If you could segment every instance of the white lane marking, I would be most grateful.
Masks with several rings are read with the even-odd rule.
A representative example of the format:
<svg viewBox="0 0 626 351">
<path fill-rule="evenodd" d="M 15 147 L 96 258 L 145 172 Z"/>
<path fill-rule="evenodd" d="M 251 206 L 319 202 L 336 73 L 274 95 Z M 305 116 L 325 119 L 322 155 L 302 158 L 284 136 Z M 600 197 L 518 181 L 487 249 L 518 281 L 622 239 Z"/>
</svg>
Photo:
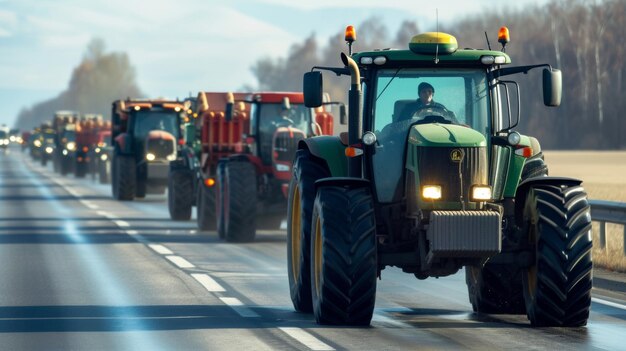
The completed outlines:
<svg viewBox="0 0 626 351">
<path fill-rule="evenodd" d="M 239 299 L 231 297 L 219 297 L 220 300 L 230 307 L 241 316 L 246 318 L 261 317 L 257 313 L 253 311 L 249 308 L 244 305 Z"/>
<path fill-rule="evenodd" d="M 191 263 L 182 257 L 178 256 L 166 256 L 166 258 L 180 268 L 194 268 L 195 266 Z"/>
<path fill-rule="evenodd" d="M 334 348 L 327 344 L 323 342 L 311 334 L 300 328 L 294 327 L 279 327 L 279 329 L 284 332 L 291 337 L 307 347 L 312 350 L 318 351 L 329 350 L 335 350 Z"/>
<path fill-rule="evenodd" d="M 206 274 L 191 274 L 191 276 L 199 282 L 207 291 L 212 292 L 225 292 L 226 290 L 210 276 Z"/>
<path fill-rule="evenodd" d="M 165 255 L 171 255 L 174 253 L 166 247 L 162 245 L 158 244 L 149 244 L 148 246 L 155 251 L 160 254 Z M 128 230 L 127 233 L 129 232 Z"/>
<path fill-rule="evenodd" d="M 97 211 L 96 214 L 100 216 L 106 217 L 108 218 L 110 214 L 108 212 L 102 211 Z"/>
<path fill-rule="evenodd" d="M 127 234 L 131 236 L 137 235 L 140 233 L 136 230 L 127 230 L 125 231 L 126 233 Z"/>
<path fill-rule="evenodd" d="M 282 220 L 279 228 L 281 230 L 286 230 L 287 228 L 287 222 L 286 220 Z"/>
<path fill-rule="evenodd" d="M 99 207 L 99 206 L 90 202 L 86 201 L 81 201 L 83 204 L 84 205 L 89 208 L 93 210 L 98 209 Z"/>
<path fill-rule="evenodd" d="M 624 310 L 626 310 L 626 305 L 621 304 L 594 297 L 593 297 L 590 299 L 594 302 L 608 306 Z"/>
<path fill-rule="evenodd" d="M 113 222 L 120 227 L 130 227 L 130 224 L 128 222 L 120 220 L 114 220 Z"/>
</svg>

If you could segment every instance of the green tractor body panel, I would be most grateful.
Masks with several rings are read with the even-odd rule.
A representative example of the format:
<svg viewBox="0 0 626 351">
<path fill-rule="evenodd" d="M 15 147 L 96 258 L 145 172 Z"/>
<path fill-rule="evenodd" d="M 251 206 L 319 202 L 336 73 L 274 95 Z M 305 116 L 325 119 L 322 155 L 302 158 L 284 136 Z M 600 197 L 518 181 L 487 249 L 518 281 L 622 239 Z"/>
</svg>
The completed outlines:
<svg viewBox="0 0 626 351">
<path fill-rule="evenodd" d="M 522 171 L 526 162 L 527 158 L 516 154 L 513 152 L 511 152 L 511 156 L 508 165 L 508 169 L 505 186 L 504 185 L 503 197 L 508 197 L 510 198 L 515 197 L 517 190 L 521 177 Z M 521 140 L 518 147 L 532 147 L 531 137 L 525 135 L 521 135 Z M 537 153 L 539 150 L 533 150 L 533 154 Z"/>
<path fill-rule="evenodd" d="M 345 155 L 345 150 L 346 146 L 342 143 L 339 137 L 335 136 L 317 136 L 302 141 L 299 148 L 303 148 L 304 143 L 313 156 L 325 161 L 332 177 L 346 177 L 348 173 L 347 159 Z"/>
<path fill-rule="evenodd" d="M 440 147 L 482 147 L 486 146 L 486 139 L 482 134 L 470 128 L 457 125 L 433 123 L 434 124 L 428 124 L 416 125 L 412 127 L 409 133 L 409 144 L 417 146 Z"/>
<path fill-rule="evenodd" d="M 487 182 L 486 140 L 484 135 L 470 128 L 456 125 L 432 123 L 412 126 L 410 131 L 407 146 L 406 168 L 414 174 L 412 181 L 414 190 L 421 194 L 422 185 L 440 185 L 444 194 L 451 191 L 451 184 L 458 181 L 459 176 L 457 170 L 450 179 L 449 172 L 431 172 L 432 168 L 451 169 L 458 169 L 458 158 L 461 153 L 480 158 L 482 166 L 475 173 L 474 178 L 481 179 L 485 186 Z M 467 194 L 462 202 L 460 198 L 449 201 L 426 201 L 419 194 L 416 198 L 418 208 L 422 210 L 473 210 L 479 208 L 479 203 L 468 202 Z M 420 174 L 420 168 L 424 173 L 425 165 L 434 161 L 437 162 L 427 171 L 431 174 Z M 437 155 L 436 160 L 430 158 L 433 152 L 428 149 L 436 149 Z M 422 184 L 422 178 L 428 179 L 427 184 Z M 444 198 L 450 200 L 451 196 L 444 196 Z"/>
</svg>

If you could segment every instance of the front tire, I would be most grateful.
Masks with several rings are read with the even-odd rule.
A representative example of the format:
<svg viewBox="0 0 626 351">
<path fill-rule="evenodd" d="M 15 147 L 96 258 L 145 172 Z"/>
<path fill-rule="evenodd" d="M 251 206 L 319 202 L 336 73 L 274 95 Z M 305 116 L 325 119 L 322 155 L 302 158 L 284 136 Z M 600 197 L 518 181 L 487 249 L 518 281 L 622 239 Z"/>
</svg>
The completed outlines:
<svg viewBox="0 0 626 351">
<path fill-rule="evenodd" d="M 312 216 L 316 193 L 315 184 L 316 180 L 330 176 L 330 172 L 322 165 L 314 160 L 308 150 L 298 150 L 295 159 L 289 188 L 287 226 L 287 238 L 288 276 L 291 300 L 296 311 L 305 312 L 312 312 L 313 308 L 311 295 L 310 244 Z"/>
<path fill-rule="evenodd" d="M 256 229 L 257 185 L 256 172 L 254 167 L 250 162 L 237 160 L 226 163 L 223 199 L 223 208 L 225 239 L 230 242 L 248 242 L 254 240 Z"/>
<path fill-rule="evenodd" d="M 589 315 L 591 300 L 592 276 L 592 242 L 590 208 L 586 194 L 581 186 L 569 186 L 535 185 L 529 190 L 524 209 L 524 221 L 527 227 L 528 240 L 535 249 L 535 263 L 523 272 L 524 294 L 528 318 L 533 326 L 550 326 L 577 327 L 586 325 Z"/>
<path fill-rule="evenodd" d="M 132 156 L 116 155 L 113 161 L 114 163 L 114 175 L 112 185 L 114 198 L 123 201 L 133 201 L 136 191 L 136 166 L 134 158 Z"/>
<path fill-rule="evenodd" d="M 171 219 L 183 221 L 184 220 L 190 220 L 191 218 L 193 203 L 193 182 L 192 175 L 190 172 L 183 170 L 175 170 L 170 173 L 168 179 L 168 207 Z"/>
<path fill-rule="evenodd" d="M 216 192 L 215 186 L 211 187 L 207 187 L 200 179 L 197 184 L 197 220 L 198 228 L 203 231 L 215 230 L 216 222 L 215 213 L 216 213 L 215 190 Z"/>
<path fill-rule="evenodd" d="M 377 267 L 376 227 L 373 200 L 368 188 L 347 189 L 343 187 L 328 186 L 319 188 L 313 209 L 311 241 L 311 279 L 313 310 L 316 322 L 320 324 L 351 325 L 369 325 L 372 319 L 375 302 Z"/>
</svg>

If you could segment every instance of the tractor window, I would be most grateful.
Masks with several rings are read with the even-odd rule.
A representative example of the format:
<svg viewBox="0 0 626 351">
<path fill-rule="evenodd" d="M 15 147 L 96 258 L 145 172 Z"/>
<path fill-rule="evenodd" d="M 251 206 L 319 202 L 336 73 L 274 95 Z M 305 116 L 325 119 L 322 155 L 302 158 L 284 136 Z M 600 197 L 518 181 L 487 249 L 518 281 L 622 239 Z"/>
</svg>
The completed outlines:
<svg viewBox="0 0 626 351">
<path fill-rule="evenodd" d="M 134 129 L 133 131 L 134 135 L 140 139 L 146 138 L 150 131 L 157 130 L 162 130 L 171 133 L 174 137 L 178 138 L 179 134 L 179 122 L 177 113 L 166 111 L 138 111 L 133 115 L 134 123 Z"/>
<path fill-rule="evenodd" d="M 282 103 L 269 103 L 265 104 L 253 104 L 258 107 L 253 112 L 254 118 L 258 118 L 258 134 L 257 138 L 258 142 L 259 152 L 264 164 L 272 164 L 271 156 L 273 139 L 275 131 L 280 127 L 291 127 L 303 131 L 306 135 L 310 135 L 311 110 L 302 104 L 292 104 L 288 110 L 284 109 Z"/>
<path fill-rule="evenodd" d="M 476 130 L 487 137 L 490 133 L 491 124 L 487 78 L 485 70 L 463 69 L 385 69 L 378 72 L 374 88 L 375 92 L 372 121 L 373 128 L 378 140 L 377 149 L 373 159 L 378 199 L 382 202 L 391 202 L 398 197 L 398 187 L 402 186 L 402 181 L 406 142 L 410 126 L 415 123 L 448 123 L 462 125 Z"/>
</svg>

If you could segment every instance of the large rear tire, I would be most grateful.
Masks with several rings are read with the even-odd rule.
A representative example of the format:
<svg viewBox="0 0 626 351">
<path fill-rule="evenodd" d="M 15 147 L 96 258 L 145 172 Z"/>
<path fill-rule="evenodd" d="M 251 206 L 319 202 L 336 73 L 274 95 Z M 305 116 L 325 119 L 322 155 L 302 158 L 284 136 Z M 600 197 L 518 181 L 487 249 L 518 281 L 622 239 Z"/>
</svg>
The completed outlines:
<svg viewBox="0 0 626 351">
<path fill-rule="evenodd" d="M 317 323 L 341 325 L 369 325 L 372 319 L 375 303 L 377 268 L 376 228 L 373 199 L 368 188 L 351 189 L 342 187 L 328 186 L 319 188 L 315 201 L 312 218 L 311 249 L 311 279 L 313 310 Z"/>
<path fill-rule="evenodd" d="M 215 193 L 216 191 L 215 186 L 211 187 L 207 187 L 200 179 L 197 184 L 197 220 L 198 228 L 203 231 L 215 230 L 216 224 L 216 197 Z"/>
<path fill-rule="evenodd" d="M 287 226 L 287 238 L 288 276 L 291 300 L 296 311 L 309 312 L 313 311 L 311 292 L 310 261 L 311 224 L 316 192 L 314 184 L 316 180 L 330 176 L 330 172 L 320 163 L 315 161 L 308 150 L 298 150 L 296 154 L 289 188 Z"/>
<path fill-rule="evenodd" d="M 586 194 L 581 186 L 569 186 L 535 185 L 530 190 L 525 203 L 524 212 L 524 222 L 527 227 L 528 239 L 531 246 L 535 248 L 535 263 L 523 272 L 523 282 L 527 316 L 533 326 L 550 326 L 577 327 L 586 325 L 589 315 L 591 300 L 592 278 L 592 242 L 590 208 Z"/>
<path fill-rule="evenodd" d="M 136 166 L 134 158 L 132 156 L 116 155 L 113 160 L 114 164 L 114 175 L 112 185 L 114 198 L 123 201 L 131 201 L 134 199 L 136 191 Z"/>
<path fill-rule="evenodd" d="M 248 242 L 254 240 L 256 232 L 257 181 L 255 168 L 250 162 L 239 160 L 234 160 L 227 163 L 225 169 L 225 176 L 223 198 L 223 209 L 225 237 L 226 241 L 233 242 Z"/>
<path fill-rule="evenodd" d="M 174 170 L 170 172 L 168 179 L 168 207 L 171 219 L 176 220 L 190 220 L 191 218 L 193 203 L 194 199 L 193 188 L 194 188 L 192 174 L 186 170 Z"/>
</svg>

